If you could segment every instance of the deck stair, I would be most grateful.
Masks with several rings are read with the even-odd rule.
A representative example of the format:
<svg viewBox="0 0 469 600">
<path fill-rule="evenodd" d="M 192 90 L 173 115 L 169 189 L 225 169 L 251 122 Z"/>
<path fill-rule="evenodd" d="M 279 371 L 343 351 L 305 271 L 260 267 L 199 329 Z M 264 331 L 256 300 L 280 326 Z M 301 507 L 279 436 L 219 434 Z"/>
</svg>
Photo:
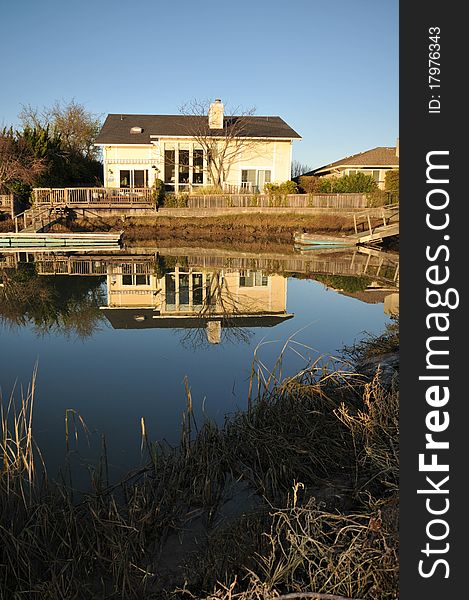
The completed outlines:
<svg viewBox="0 0 469 600">
<path fill-rule="evenodd" d="M 45 231 L 51 225 L 61 219 L 64 215 L 64 209 L 60 207 L 32 207 L 15 216 L 14 218 L 15 224 L 15 233 L 36 233 Z"/>
<path fill-rule="evenodd" d="M 320 235 L 313 233 L 300 233 L 296 234 L 294 240 L 296 245 L 303 249 L 329 248 L 349 246 L 357 246 L 365 244 L 380 244 L 386 238 L 399 235 L 399 204 L 394 204 L 383 207 L 381 213 L 380 219 L 378 224 L 372 222 L 370 210 L 360 214 L 354 215 L 354 227 L 355 233 L 350 235 L 341 237 L 326 235 Z"/>
</svg>

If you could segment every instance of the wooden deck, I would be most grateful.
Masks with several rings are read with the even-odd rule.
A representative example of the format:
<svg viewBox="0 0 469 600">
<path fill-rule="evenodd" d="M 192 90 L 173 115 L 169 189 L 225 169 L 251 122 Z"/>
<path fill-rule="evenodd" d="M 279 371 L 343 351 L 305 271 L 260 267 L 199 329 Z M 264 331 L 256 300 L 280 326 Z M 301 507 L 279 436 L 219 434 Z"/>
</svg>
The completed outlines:
<svg viewBox="0 0 469 600">
<path fill-rule="evenodd" d="M 33 204 L 37 207 L 45 206 L 52 207 L 87 208 L 122 208 L 131 207 L 152 208 L 156 205 L 150 188 L 35 188 L 33 191 Z"/>
</svg>

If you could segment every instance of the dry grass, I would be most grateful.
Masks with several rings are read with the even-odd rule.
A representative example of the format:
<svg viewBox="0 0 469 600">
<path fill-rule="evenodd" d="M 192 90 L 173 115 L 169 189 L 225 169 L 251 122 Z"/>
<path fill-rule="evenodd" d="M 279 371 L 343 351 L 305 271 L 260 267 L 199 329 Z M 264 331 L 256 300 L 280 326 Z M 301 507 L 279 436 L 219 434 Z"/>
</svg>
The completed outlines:
<svg viewBox="0 0 469 600">
<path fill-rule="evenodd" d="M 162 599 L 188 598 L 229 600 L 270 599 L 287 594 L 330 594 L 352 598 L 389 599 L 397 597 L 398 393 L 395 385 L 385 390 L 377 377 L 369 381 L 351 371 L 333 370 L 330 365 L 317 363 L 291 379 L 282 377 L 281 361 L 268 373 L 258 358 L 254 363 L 249 409 L 228 419 L 222 428 L 206 421 L 199 429 L 194 421 L 190 388 L 187 384 L 187 409 L 178 449 L 151 442 L 146 425 L 142 420 L 142 451 L 146 457 L 145 465 L 114 486 L 107 481 L 105 442 L 102 457 L 91 474 L 90 491 L 77 496 L 70 481 L 72 470 L 65 470 L 63 482 L 48 481 L 32 438 L 32 414 L 34 387 L 23 395 L 17 412 L 11 398 L 2 411 L 0 498 L 0 599 L 32 598 L 51 599 L 133 598 Z M 257 507 L 229 520 L 223 510 L 229 491 L 241 485 L 257 495 Z M 168 535 L 193 528 L 194 524 L 203 525 L 190 552 L 176 561 L 166 556 Z M 69 443 L 76 429 L 84 427 L 76 414 L 67 414 Z M 373 340 L 367 340 L 367 351 L 373 352 Z M 384 348 L 383 338 L 374 342 Z"/>
<path fill-rule="evenodd" d="M 294 232 L 304 230 L 326 233 L 341 232 L 348 233 L 353 231 L 353 220 L 351 216 L 329 215 L 320 215 L 270 214 L 255 213 L 253 214 L 237 214 L 214 217 L 192 218 L 159 216 L 153 217 L 103 218 L 70 220 L 61 225 L 54 225 L 51 230 L 57 231 L 66 228 L 73 231 L 124 230 L 126 241 L 164 240 L 169 239 L 211 241 L 242 240 L 248 242 L 255 240 L 268 240 L 278 242 L 292 241 Z"/>
</svg>

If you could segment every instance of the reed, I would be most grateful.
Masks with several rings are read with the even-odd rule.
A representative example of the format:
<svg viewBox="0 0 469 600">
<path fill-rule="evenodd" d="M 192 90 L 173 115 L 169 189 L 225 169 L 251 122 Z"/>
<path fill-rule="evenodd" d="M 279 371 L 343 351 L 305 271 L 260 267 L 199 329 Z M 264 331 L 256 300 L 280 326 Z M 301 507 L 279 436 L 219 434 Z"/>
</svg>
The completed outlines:
<svg viewBox="0 0 469 600">
<path fill-rule="evenodd" d="M 15 408 L 15 393 L 1 407 L 0 544 L 0 600 L 16 598 L 67 599 L 117 598 L 235 600 L 311 597 L 316 593 L 348 598 L 392 599 L 397 597 L 398 414 L 398 391 L 396 383 L 384 388 L 378 375 L 371 379 L 355 373 L 352 362 L 316 361 L 294 377 L 283 377 L 282 354 L 272 369 L 266 369 L 257 352 L 252 369 L 251 396 L 248 410 L 229 417 L 221 428 L 210 421 L 195 423 L 189 381 L 180 444 L 176 447 L 153 441 L 146 420 L 141 421 L 142 464 L 117 484 L 108 482 L 106 442 L 102 438 L 102 454 L 91 473 L 88 491 L 79 493 L 73 487 L 70 459 L 78 429 L 86 432 L 86 425 L 73 410 L 66 414 L 67 454 L 63 478 L 56 482 L 47 477 L 32 435 L 35 377 Z M 389 334 L 365 342 L 353 360 L 389 347 Z"/>
</svg>

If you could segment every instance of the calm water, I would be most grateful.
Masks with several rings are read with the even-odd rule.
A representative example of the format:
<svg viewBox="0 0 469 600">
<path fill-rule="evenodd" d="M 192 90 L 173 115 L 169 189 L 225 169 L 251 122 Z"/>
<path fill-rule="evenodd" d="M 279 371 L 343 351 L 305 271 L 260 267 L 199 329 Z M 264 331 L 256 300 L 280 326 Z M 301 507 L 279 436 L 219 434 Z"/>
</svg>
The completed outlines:
<svg viewBox="0 0 469 600">
<path fill-rule="evenodd" d="M 52 471 L 62 462 L 64 450 L 64 417 L 67 409 L 74 409 L 84 420 L 92 433 L 90 456 L 101 435 L 105 432 L 110 460 L 116 471 L 137 465 L 140 449 L 140 421 L 143 416 L 151 439 L 165 439 L 172 443 L 178 442 L 182 413 L 186 406 L 185 377 L 191 389 L 194 407 L 200 421 L 203 413 L 221 424 L 228 413 L 245 408 L 251 364 L 256 346 L 259 358 L 267 368 L 273 365 L 286 341 L 292 337 L 284 356 L 284 372 L 291 375 L 319 356 L 333 354 L 360 338 L 364 332 L 381 333 L 389 319 L 389 301 L 396 299 L 393 281 L 397 258 L 382 259 L 353 251 L 304 255 L 294 254 L 258 259 L 239 253 L 200 251 L 177 256 L 172 252 L 147 248 L 111 254 L 0 254 L 0 268 L 4 283 L 0 290 L 0 324 L 1 388 L 4 401 L 16 385 L 18 397 L 20 386 L 27 388 L 37 363 L 37 381 L 35 401 L 35 437 Z"/>
</svg>

